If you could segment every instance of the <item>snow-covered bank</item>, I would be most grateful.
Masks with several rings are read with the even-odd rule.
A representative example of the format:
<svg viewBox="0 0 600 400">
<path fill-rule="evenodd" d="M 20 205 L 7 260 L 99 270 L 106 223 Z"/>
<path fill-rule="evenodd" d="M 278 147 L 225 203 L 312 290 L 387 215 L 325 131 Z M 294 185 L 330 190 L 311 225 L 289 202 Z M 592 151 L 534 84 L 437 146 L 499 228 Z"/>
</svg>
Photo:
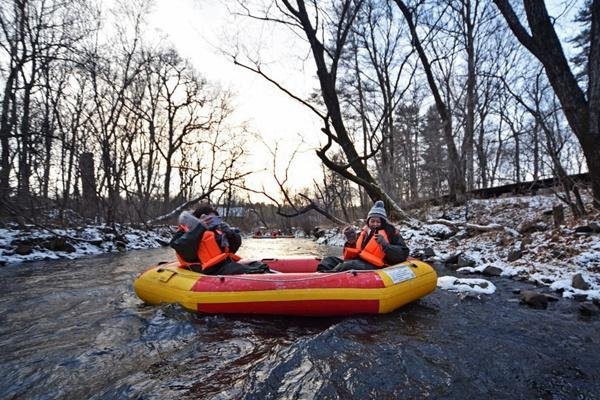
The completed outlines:
<svg viewBox="0 0 600 400">
<path fill-rule="evenodd" d="M 73 259 L 91 255 L 130 250 L 159 247 L 168 244 L 171 236 L 171 228 L 167 226 L 157 227 L 149 231 L 137 229 L 125 226 L 117 226 L 118 235 L 112 228 L 102 225 L 87 226 L 78 228 L 44 230 L 32 225 L 19 228 L 15 225 L 0 229 L 0 265 L 37 260 L 47 260 L 64 258 Z"/>
<path fill-rule="evenodd" d="M 597 211 L 591 209 L 587 220 L 575 220 L 565 208 L 565 223 L 555 228 L 553 224 L 552 208 L 561 202 L 553 195 L 541 195 L 479 200 L 470 200 L 466 206 L 447 208 L 435 207 L 422 211 L 418 217 L 423 221 L 429 221 L 417 228 L 398 226 L 411 251 L 411 255 L 435 263 L 442 263 L 460 275 L 477 274 L 487 276 L 502 276 L 514 279 L 530 281 L 561 293 L 563 297 L 600 300 L 600 217 Z M 480 279 L 442 278 L 438 284 L 440 288 L 461 292 L 468 291 L 475 293 L 493 293 L 493 285 L 487 280 L 482 289 Z M 318 240 L 324 244 L 342 246 L 344 241 L 343 235 L 335 231 L 328 231 Z"/>
</svg>

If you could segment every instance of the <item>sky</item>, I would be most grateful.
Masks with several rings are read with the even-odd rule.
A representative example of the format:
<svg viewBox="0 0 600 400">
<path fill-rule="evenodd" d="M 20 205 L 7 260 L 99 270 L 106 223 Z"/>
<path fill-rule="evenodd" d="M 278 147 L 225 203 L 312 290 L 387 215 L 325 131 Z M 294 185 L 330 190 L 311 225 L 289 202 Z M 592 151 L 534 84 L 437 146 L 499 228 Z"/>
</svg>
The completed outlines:
<svg viewBox="0 0 600 400">
<path fill-rule="evenodd" d="M 234 52 L 238 44 L 252 54 L 260 53 L 264 66 L 283 84 L 301 97 L 306 97 L 315 86 L 312 59 L 308 57 L 305 44 L 289 32 L 273 27 L 264 27 L 247 18 L 233 18 L 223 1 L 157 0 L 148 21 L 158 35 L 167 35 L 166 40 L 172 43 L 184 57 L 189 59 L 199 72 L 210 81 L 234 92 L 235 117 L 240 123 L 246 122 L 252 131 L 260 134 L 272 149 L 278 146 L 277 160 L 280 172 L 286 167 L 292 153 L 298 148 L 298 152 L 294 159 L 289 177 L 290 186 L 295 189 L 312 186 L 312 180 L 320 177 L 320 162 L 313 151 L 320 139 L 320 123 L 307 108 L 281 91 L 261 77 L 234 64 L 232 58 L 223 52 Z M 250 154 L 247 165 L 250 170 L 263 172 L 256 174 L 248 179 L 248 184 L 257 189 L 264 185 L 271 191 L 276 188 L 271 172 L 272 156 L 260 140 L 250 140 L 247 150 Z M 263 197 L 252 197 L 257 200 L 267 200 Z"/>
</svg>

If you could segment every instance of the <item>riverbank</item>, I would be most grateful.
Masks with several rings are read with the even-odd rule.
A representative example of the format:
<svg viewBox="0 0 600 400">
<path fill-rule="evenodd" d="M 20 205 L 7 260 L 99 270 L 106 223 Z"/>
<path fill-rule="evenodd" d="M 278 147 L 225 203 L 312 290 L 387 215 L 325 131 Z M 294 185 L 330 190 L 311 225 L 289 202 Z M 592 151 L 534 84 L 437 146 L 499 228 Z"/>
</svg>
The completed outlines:
<svg viewBox="0 0 600 400">
<path fill-rule="evenodd" d="M 479 200 L 471 200 L 463 207 L 435 207 L 419 210 L 416 215 L 424 223 L 418 226 L 396 225 L 412 251 L 410 255 L 442 266 L 467 279 L 467 275 L 488 276 L 500 276 L 522 281 L 527 281 L 557 293 L 564 297 L 579 300 L 600 300 L 600 214 L 591 208 L 591 199 L 585 198 L 589 212 L 586 219 L 577 219 L 565 208 L 562 223 L 555 226 L 553 210 L 560 209 L 560 201 L 553 195 L 538 195 Z M 321 243 L 331 245 L 343 245 L 343 235 L 337 230 L 330 230 L 317 240 Z M 475 280 L 466 280 L 466 286 L 478 286 Z M 448 280 L 442 280 L 440 287 L 447 288 Z M 475 288 L 476 293 L 490 292 L 485 287 L 483 291 Z"/>
<path fill-rule="evenodd" d="M 100 254 L 122 252 L 131 250 L 155 248 L 168 245 L 172 232 L 172 228 L 168 226 L 158 226 L 148 230 L 144 230 L 124 225 L 118 225 L 113 228 L 105 225 L 90 225 L 74 228 L 54 228 L 42 229 L 38 226 L 32 225 L 19 225 L 13 224 L 0 229 L 0 265 L 5 265 L 31 261 L 66 259 L 73 259 Z"/>
</svg>

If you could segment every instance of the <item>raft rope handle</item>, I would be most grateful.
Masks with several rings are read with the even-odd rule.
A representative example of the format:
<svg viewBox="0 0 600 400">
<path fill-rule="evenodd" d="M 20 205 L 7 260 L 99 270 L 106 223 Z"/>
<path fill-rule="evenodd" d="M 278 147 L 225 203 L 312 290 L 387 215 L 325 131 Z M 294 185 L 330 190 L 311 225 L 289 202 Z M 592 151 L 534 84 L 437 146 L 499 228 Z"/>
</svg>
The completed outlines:
<svg viewBox="0 0 600 400">
<path fill-rule="evenodd" d="M 252 274 L 238 275 L 215 275 L 211 277 L 218 277 L 222 283 L 226 278 L 232 278 L 251 281 L 270 282 L 297 282 L 309 280 L 313 280 L 322 279 L 333 275 L 344 274 L 348 273 L 354 275 L 352 276 L 357 276 L 358 273 L 371 273 L 377 270 L 351 270 L 347 271 L 332 272 L 322 273 L 318 273 L 318 275 L 304 278 L 300 278 L 291 280 L 275 279 L 268 279 L 268 280 L 250 277 L 245 275 L 250 275 Z M 210 275 L 204 275 L 207 276 L 212 276 Z"/>
<path fill-rule="evenodd" d="M 351 273 L 353 276 L 357 276 L 357 273 L 370 273 L 376 270 L 350 270 L 348 271 L 332 272 L 324 273 L 320 273 L 316 276 L 309 277 L 290 280 L 277 279 L 275 280 L 272 279 L 268 280 L 250 277 L 251 274 L 237 275 L 212 275 L 202 274 L 206 277 L 211 277 L 218 278 L 220 282 L 224 282 L 226 277 L 231 278 L 235 278 L 243 280 L 253 281 L 268 282 L 295 282 L 325 278 L 329 276 L 347 273 Z M 178 272 L 170 269 L 158 268 L 157 272 L 161 273 L 165 271 L 169 271 L 173 273 L 173 275 L 178 274 Z M 280 272 L 277 274 L 286 274 L 281 272 Z"/>
<path fill-rule="evenodd" d="M 237 275 L 210 275 L 202 274 L 205 276 L 218 278 L 220 282 L 224 282 L 226 277 L 238 279 L 251 281 L 270 282 L 297 282 L 309 280 L 315 280 L 325 278 L 328 276 L 343 274 L 348 273 L 356 276 L 360 273 L 373 273 L 379 269 L 374 270 L 353 270 L 334 272 L 327 272 L 319 273 L 315 276 L 308 277 L 291 280 L 273 279 L 268 280 L 250 277 L 251 274 Z M 156 271 L 160 273 L 166 270 L 162 268 L 158 268 Z M 418 267 L 417 265 L 411 262 L 408 266 L 413 267 Z M 178 274 L 178 272 L 168 269 L 170 271 L 174 274 Z M 278 274 L 285 274 L 285 273 L 278 271 Z M 268 274 L 268 276 L 274 276 L 272 275 Z"/>
<path fill-rule="evenodd" d="M 366 270 L 362 271 L 350 270 L 351 271 L 346 271 L 323 273 L 319 273 L 319 275 L 312 277 L 301 278 L 292 280 L 281 280 L 283 279 L 271 280 L 259 279 L 244 275 L 212 275 L 202 274 L 203 276 L 208 277 L 213 277 L 219 279 L 220 282 L 224 282 L 226 277 L 231 278 L 235 278 L 243 280 L 253 281 L 268 282 L 294 282 L 317 279 L 323 278 L 334 275 L 346 273 L 350 273 L 354 276 L 356 276 L 358 272 L 372 272 L 375 270 Z M 170 271 L 174 275 L 178 274 L 178 272 L 170 269 L 158 268 L 157 272 L 161 273 L 166 271 Z M 279 274 L 284 274 L 286 273 L 279 272 Z"/>
</svg>

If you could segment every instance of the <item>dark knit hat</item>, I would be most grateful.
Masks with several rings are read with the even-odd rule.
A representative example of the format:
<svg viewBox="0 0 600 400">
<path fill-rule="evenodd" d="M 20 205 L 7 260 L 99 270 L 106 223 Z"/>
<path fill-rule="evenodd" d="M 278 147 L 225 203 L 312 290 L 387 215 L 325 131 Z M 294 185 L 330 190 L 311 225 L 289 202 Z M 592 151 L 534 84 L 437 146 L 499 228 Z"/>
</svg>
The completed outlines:
<svg viewBox="0 0 600 400">
<path fill-rule="evenodd" d="M 369 212 L 367 216 L 367 222 L 372 217 L 378 217 L 387 220 L 387 214 L 384 205 L 383 201 L 379 200 L 380 201 L 376 201 L 374 205 Z"/>
<path fill-rule="evenodd" d="M 218 215 L 220 215 L 219 214 L 215 208 L 213 207 L 208 203 L 204 203 L 199 205 L 193 213 L 193 215 L 197 218 L 198 218 L 202 215 L 207 215 L 212 213 Z"/>
</svg>

